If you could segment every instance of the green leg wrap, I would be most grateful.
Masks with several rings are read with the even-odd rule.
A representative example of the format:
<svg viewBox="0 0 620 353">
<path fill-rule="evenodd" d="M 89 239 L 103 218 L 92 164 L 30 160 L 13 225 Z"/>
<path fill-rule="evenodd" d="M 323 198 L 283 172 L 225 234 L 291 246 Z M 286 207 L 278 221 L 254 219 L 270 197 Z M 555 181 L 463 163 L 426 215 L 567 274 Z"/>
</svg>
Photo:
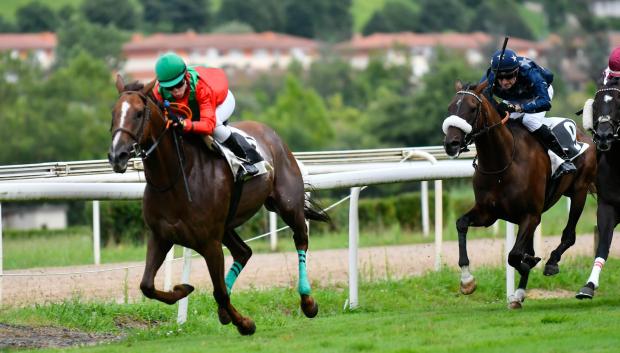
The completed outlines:
<svg viewBox="0 0 620 353">
<path fill-rule="evenodd" d="M 233 285 L 243 268 L 243 266 L 239 262 L 235 261 L 231 267 L 225 278 L 225 282 L 227 289 L 227 291 L 229 295 L 231 294 Z"/>
<path fill-rule="evenodd" d="M 306 267 L 306 253 L 302 250 L 298 250 L 297 253 L 298 253 L 299 269 L 299 274 L 298 291 L 300 295 L 310 295 L 311 291 L 311 287 L 308 279 Z"/>
</svg>

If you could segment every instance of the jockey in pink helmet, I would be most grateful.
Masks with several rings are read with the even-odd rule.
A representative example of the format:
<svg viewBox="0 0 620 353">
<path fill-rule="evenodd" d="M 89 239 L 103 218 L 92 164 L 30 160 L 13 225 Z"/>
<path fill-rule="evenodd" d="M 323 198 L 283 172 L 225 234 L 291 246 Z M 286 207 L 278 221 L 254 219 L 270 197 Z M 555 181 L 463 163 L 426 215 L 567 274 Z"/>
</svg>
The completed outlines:
<svg viewBox="0 0 620 353">
<path fill-rule="evenodd" d="M 606 84 L 607 80 L 613 77 L 620 77 L 620 47 L 616 47 L 611 53 L 608 60 L 608 67 L 604 70 L 603 77 L 604 84 Z"/>
</svg>

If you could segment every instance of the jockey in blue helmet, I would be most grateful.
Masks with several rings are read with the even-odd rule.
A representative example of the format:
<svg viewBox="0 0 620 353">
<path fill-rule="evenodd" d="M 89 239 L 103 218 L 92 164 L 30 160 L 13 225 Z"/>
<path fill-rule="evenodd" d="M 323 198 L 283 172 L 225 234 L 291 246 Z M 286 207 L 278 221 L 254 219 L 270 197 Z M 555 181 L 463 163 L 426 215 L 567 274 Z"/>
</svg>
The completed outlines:
<svg viewBox="0 0 620 353">
<path fill-rule="evenodd" d="M 558 177 L 575 171 L 575 167 L 551 130 L 543 121 L 546 112 L 551 109 L 551 100 L 553 96 L 553 88 L 551 84 L 553 80 L 553 74 L 547 69 L 538 65 L 530 59 L 518 56 L 512 49 L 506 49 L 502 56 L 501 50 L 496 51 L 492 56 L 491 65 L 480 81 L 489 81 L 488 89 L 493 88 L 489 96 L 497 96 L 503 100 L 496 107 L 501 116 L 509 114 L 511 119 L 522 118 L 522 124 L 550 150 L 565 161 L 558 169 L 554 176 Z"/>
</svg>

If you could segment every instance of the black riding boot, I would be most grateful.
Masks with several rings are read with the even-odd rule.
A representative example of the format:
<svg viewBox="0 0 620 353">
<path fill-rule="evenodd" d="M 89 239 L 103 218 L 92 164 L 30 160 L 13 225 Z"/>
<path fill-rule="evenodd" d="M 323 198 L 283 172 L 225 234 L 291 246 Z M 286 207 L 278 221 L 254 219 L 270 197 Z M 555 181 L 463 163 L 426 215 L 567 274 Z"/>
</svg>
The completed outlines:
<svg viewBox="0 0 620 353">
<path fill-rule="evenodd" d="M 576 167 L 569 159 L 566 153 L 559 143 L 556 136 L 553 133 L 548 126 L 544 124 L 538 129 L 531 133 L 538 138 L 543 144 L 547 148 L 554 152 L 558 157 L 562 158 L 565 162 L 559 166 L 553 177 L 557 178 L 565 174 L 572 173 L 576 171 Z"/>
<path fill-rule="evenodd" d="M 223 145 L 230 149 L 233 153 L 243 161 L 243 167 L 248 175 L 252 176 L 258 173 L 259 171 L 254 165 L 254 164 L 263 160 L 259 153 L 250 145 L 244 137 L 237 133 L 233 132 L 228 139 L 223 142 Z"/>
</svg>

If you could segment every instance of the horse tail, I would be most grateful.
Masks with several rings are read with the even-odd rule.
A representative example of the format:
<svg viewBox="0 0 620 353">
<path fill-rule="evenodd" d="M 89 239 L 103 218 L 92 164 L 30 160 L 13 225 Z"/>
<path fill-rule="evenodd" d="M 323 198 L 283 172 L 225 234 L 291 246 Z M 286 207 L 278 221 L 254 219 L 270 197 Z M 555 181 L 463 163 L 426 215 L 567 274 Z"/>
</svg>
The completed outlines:
<svg viewBox="0 0 620 353">
<path fill-rule="evenodd" d="M 331 218 L 323 208 L 314 200 L 308 196 L 306 196 L 304 207 L 304 215 L 306 219 L 311 220 L 328 223 L 331 223 Z"/>
</svg>

